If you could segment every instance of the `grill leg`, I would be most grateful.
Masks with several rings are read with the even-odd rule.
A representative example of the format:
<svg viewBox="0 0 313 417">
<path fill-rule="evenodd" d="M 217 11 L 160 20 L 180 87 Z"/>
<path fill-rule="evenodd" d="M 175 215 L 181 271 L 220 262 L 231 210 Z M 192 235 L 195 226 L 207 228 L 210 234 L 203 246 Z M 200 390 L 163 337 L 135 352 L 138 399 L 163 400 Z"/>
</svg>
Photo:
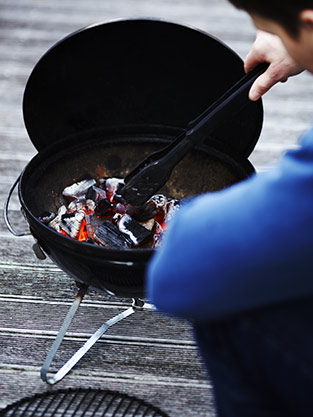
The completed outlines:
<svg viewBox="0 0 313 417">
<path fill-rule="evenodd" d="M 50 376 L 47 375 L 48 371 L 57 351 L 63 340 L 64 336 L 67 331 L 76 312 L 89 286 L 83 286 L 79 291 L 70 309 L 67 314 L 56 338 L 51 348 L 41 369 L 41 379 L 51 385 L 56 383 L 63 379 L 76 364 L 106 331 L 108 328 L 137 311 L 145 308 L 150 309 L 154 309 L 152 306 L 139 299 L 135 299 L 132 306 L 104 323 L 85 343 L 55 374 Z"/>
<path fill-rule="evenodd" d="M 72 305 L 65 318 L 57 336 L 53 343 L 47 356 L 42 366 L 40 375 L 42 380 L 50 384 L 53 384 L 59 380 L 54 381 L 56 375 L 52 378 L 47 377 L 47 373 L 54 358 L 58 349 L 61 344 L 66 333 L 73 319 L 73 318 L 77 311 L 83 298 L 87 291 L 88 287 L 89 286 L 81 285 Z"/>
</svg>

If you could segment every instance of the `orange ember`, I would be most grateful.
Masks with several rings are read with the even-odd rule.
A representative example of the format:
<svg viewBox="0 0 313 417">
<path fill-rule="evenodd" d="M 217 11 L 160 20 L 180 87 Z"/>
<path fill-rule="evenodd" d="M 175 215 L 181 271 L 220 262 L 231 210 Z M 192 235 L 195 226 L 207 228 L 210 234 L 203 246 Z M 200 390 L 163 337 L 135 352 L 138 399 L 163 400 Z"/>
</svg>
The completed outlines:
<svg viewBox="0 0 313 417">
<path fill-rule="evenodd" d="M 80 241 L 85 241 L 87 240 L 89 236 L 88 237 L 88 232 L 87 228 L 86 221 L 87 220 L 83 219 L 79 233 L 77 237 L 77 240 Z"/>
<path fill-rule="evenodd" d="M 164 221 L 160 223 L 160 225 L 163 231 L 167 229 L 167 225 L 165 221 Z"/>
</svg>

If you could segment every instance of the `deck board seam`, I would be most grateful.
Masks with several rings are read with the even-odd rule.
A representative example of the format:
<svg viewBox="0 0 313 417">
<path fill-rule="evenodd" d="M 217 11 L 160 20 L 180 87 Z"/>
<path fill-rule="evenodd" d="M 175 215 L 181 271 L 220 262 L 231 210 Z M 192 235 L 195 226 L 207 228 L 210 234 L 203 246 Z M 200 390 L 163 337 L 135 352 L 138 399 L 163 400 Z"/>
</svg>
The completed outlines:
<svg viewBox="0 0 313 417">
<path fill-rule="evenodd" d="M 92 376 L 92 380 L 104 380 L 102 379 L 110 380 L 112 379 L 116 382 L 131 382 L 152 385 L 160 385 L 177 386 L 197 388 L 211 388 L 211 384 L 204 376 L 203 380 L 193 380 L 189 378 L 179 377 L 166 377 L 151 375 L 139 375 L 122 373 L 123 375 L 116 373 L 87 371 L 86 373 L 82 371 L 72 370 L 70 376 L 75 377 L 79 376 L 80 380 L 86 378 L 89 380 Z M 21 371 L 24 373 L 39 373 L 41 368 L 40 366 L 34 366 L 3 364 L 0 363 L 0 368 L 1 372 L 6 373 Z"/>
<path fill-rule="evenodd" d="M 167 347 L 191 349 L 197 349 L 196 343 L 192 340 L 167 339 L 161 338 L 154 338 L 136 337 L 117 335 L 118 336 L 110 335 L 103 335 L 97 342 L 104 342 L 143 345 L 155 346 L 155 345 Z M 0 327 L 0 335 L 5 336 L 18 336 L 34 338 L 54 339 L 58 332 L 56 331 L 38 330 L 28 329 L 8 328 Z M 73 332 L 67 332 L 63 340 L 79 341 L 84 342 L 92 335 L 91 333 Z"/>
</svg>

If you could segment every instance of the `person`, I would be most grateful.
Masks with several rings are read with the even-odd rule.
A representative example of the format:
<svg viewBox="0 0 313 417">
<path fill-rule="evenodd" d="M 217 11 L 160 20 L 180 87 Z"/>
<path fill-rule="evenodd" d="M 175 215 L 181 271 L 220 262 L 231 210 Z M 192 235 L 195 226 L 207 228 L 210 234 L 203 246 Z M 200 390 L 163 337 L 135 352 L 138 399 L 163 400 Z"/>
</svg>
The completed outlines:
<svg viewBox="0 0 313 417">
<path fill-rule="evenodd" d="M 263 417 L 313 416 L 313 275 L 313 128 L 303 134 L 298 148 L 288 151 L 275 167 L 219 192 L 204 194 L 191 199 L 179 210 L 170 224 L 162 247 L 154 255 L 147 269 L 147 295 L 159 310 L 172 316 L 190 320 L 194 328 L 196 340 L 213 384 L 217 412 L 219 417 Z M 246 71 L 250 70 L 259 62 L 264 60 L 270 63 L 268 70 L 253 85 L 248 96 L 255 101 L 277 82 L 283 81 L 305 69 L 313 74 L 313 0 L 230 0 L 235 6 L 247 10 L 258 30 L 256 41 L 245 61 Z"/>
<path fill-rule="evenodd" d="M 279 82 L 286 82 L 290 76 L 296 75 L 302 72 L 305 69 L 289 55 L 279 37 L 264 31 L 258 30 L 256 35 L 256 39 L 252 49 L 245 59 L 244 67 L 246 72 L 251 71 L 258 63 L 267 62 L 270 64 L 268 69 L 254 82 L 249 93 L 250 100 L 255 101 L 265 94 L 269 89 Z"/>
</svg>

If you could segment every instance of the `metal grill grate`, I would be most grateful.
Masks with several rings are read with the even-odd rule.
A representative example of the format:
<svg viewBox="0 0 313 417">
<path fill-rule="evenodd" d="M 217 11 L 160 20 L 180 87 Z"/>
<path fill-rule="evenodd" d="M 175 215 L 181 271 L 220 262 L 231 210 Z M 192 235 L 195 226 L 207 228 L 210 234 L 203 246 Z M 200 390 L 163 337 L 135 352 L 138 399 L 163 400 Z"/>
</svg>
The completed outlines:
<svg viewBox="0 0 313 417">
<path fill-rule="evenodd" d="M 8 406 L 0 412 L 0 417 L 73 417 L 101 417 L 168 417 L 166 414 L 156 407 L 142 400 L 116 391 L 91 389 L 68 389 L 66 390 L 60 390 L 38 394 L 33 395 L 35 396 L 25 398 Z"/>
</svg>

